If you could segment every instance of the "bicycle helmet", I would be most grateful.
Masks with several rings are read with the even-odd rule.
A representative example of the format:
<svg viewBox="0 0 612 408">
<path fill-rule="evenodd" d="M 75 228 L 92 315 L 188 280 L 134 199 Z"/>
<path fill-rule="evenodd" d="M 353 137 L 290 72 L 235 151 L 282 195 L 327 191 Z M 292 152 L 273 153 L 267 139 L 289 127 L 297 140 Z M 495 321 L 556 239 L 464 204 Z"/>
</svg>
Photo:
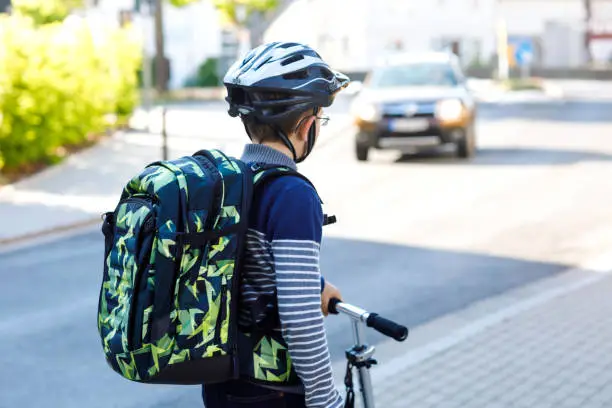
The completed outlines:
<svg viewBox="0 0 612 408">
<path fill-rule="evenodd" d="M 224 83 L 227 89 L 227 95 L 225 99 L 229 104 L 228 114 L 233 117 L 241 116 L 250 138 L 247 122 L 270 125 L 291 151 L 296 162 L 303 161 L 313 148 L 316 129 L 314 125 L 310 129 L 306 153 L 297 159 L 294 147 L 282 130 L 280 124 L 295 120 L 310 109 L 315 115 L 320 107 L 327 107 L 332 104 L 337 93 L 348 85 L 350 80 L 347 76 L 331 69 L 315 50 L 306 45 L 293 42 L 272 42 L 260 46 L 252 50 L 241 60 L 236 61 L 229 69 L 224 78 Z M 271 94 L 282 95 L 282 98 L 269 99 L 265 96 Z"/>
</svg>

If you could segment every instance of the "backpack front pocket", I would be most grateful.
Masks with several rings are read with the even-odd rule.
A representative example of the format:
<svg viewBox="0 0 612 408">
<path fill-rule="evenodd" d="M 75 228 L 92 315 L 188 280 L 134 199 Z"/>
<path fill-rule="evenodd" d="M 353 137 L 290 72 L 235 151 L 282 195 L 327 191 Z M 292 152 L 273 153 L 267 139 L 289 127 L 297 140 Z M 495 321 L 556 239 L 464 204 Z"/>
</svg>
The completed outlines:
<svg viewBox="0 0 612 408">
<path fill-rule="evenodd" d="M 115 212 L 106 216 L 103 228 L 105 239 L 105 257 L 103 283 L 100 299 L 100 312 L 98 324 L 106 351 L 116 354 L 137 349 L 142 346 L 143 326 L 145 309 L 150 306 L 152 299 L 151 287 L 147 283 L 151 266 L 151 252 L 155 236 L 156 226 L 153 198 L 145 195 L 138 195 L 121 200 Z"/>
</svg>

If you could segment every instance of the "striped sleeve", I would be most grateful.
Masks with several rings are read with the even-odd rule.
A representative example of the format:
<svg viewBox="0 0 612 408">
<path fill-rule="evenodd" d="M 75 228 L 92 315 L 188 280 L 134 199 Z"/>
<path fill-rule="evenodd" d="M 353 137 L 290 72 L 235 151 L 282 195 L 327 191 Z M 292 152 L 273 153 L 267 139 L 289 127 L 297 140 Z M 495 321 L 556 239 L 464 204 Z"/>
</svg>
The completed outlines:
<svg viewBox="0 0 612 408">
<path fill-rule="evenodd" d="M 300 183 L 283 192 L 282 196 L 277 198 L 270 214 L 270 238 L 276 275 L 279 314 L 283 336 L 296 371 L 304 385 L 307 408 L 336 408 L 342 406 L 342 399 L 335 387 L 321 307 L 321 275 L 319 267 L 319 253 L 322 231 L 323 216 L 321 206 L 315 191 L 308 185 Z"/>
</svg>

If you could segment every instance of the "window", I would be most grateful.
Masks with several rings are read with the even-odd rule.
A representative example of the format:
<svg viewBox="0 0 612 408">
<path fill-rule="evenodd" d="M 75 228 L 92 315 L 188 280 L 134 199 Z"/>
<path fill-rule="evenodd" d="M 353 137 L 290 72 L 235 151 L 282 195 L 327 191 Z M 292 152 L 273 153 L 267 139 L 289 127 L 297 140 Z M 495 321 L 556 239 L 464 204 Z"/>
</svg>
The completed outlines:
<svg viewBox="0 0 612 408">
<path fill-rule="evenodd" d="M 418 86 L 456 86 L 462 78 L 457 78 L 457 73 L 450 64 L 438 62 L 415 62 L 409 64 L 385 67 L 374 71 L 371 77 L 370 86 L 373 88 L 380 88 Z"/>
</svg>

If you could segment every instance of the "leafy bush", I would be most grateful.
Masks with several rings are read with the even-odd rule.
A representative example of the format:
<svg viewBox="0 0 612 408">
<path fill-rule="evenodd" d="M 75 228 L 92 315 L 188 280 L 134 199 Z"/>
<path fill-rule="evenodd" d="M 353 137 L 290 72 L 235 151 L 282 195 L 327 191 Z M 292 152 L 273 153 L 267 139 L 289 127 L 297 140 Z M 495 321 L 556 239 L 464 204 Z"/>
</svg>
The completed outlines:
<svg viewBox="0 0 612 408">
<path fill-rule="evenodd" d="M 13 170 L 27 164 L 44 162 L 49 164 L 62 156 L 63 146 L 76 145 L 84 142 L 92 133 L 102 131 L 107 124 L 104 119 L 110 114 L 125 115 L 131 113 L 138 101 L 136 72 L 140 64 L 140 46 L 129 29 L 113 29 L 105 32 L 93 31 L 83 19 L 70 17 L 66 21 L 37 26 L 33 19 L 17 15 L 0 17 L 0 170 Z"/>
<path fill-rule="evenodd" d="M 519 90 L 543 90 L 542 81 L 537 78 L 511 78 L 502 82 L 502 84 L 506 89 L 518 91 Z"/>
<path fill-rule="evenodd" d="M 218 76 L 218 59 L 214 58 L 209 58 L 199 66 L 197 71 L 195 75 L 187 81 L 185 85 L 189 87 L 214 87 L 220 85 L 220 80 Z"/>
</svg>

